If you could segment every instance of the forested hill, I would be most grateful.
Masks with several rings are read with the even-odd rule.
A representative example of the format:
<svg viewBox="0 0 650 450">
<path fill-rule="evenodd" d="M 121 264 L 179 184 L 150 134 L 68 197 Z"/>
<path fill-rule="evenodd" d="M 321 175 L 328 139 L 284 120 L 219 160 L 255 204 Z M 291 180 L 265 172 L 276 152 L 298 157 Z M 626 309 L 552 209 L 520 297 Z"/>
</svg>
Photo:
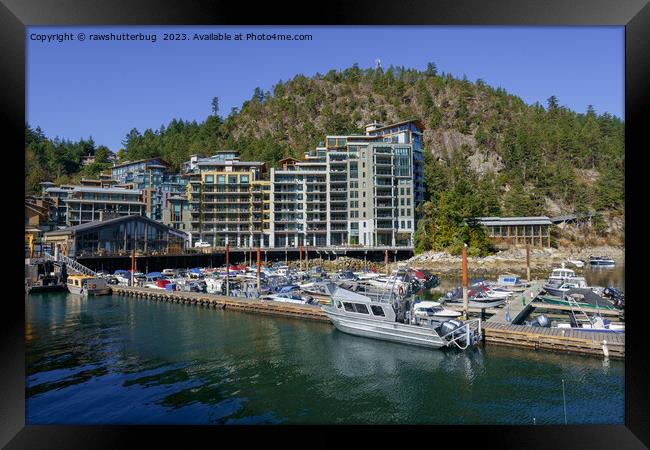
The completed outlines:
<svg viewBox="0 0 650 450">
<path fill-rule="evenodd" d="M 488 86 L 481 79 L 474 82 L 438 73 L 433 63 L 423 71 L 403 68 L 361 69 L 356 66 L 309 77 L 298 75 L 289 81 L 277 83 L 269 93 L 256 88 L 252 98 L 226 114 L 218 109 L 218 98 L 212 99 L 213 114 L 201 123 L 174 120 L 158 130 L 130 131 L 123 141 L 124 149 L 117 153 L 123 160 L 160 156 L 177 167 L 192 154 L 210 155 L 216 149 L 239 149 L 243 160 L 265 160 L 272 165 L 285 156 L 301 157 L 306 150 L 312 149 L 328 134 L 363 133 L 363 125 L 376 120 L 385 123 L 417 118 L 425 124 L 426 171 L 429 203 L 424 207 L 431 222 L 441 207 L 451 208 L 461 216 L 503 214 L 524 215 L 551 214 L 593 210 L 622 215 L 624 200 L 624 123 L 608 113 L 598 114 L 591 108 L 584 113 L 576 113 L 562 106 L 553 95 L 545 105 L 529 105 L 502 89 Z M 79 163 L 44 148 L 44 135 L 27 129 L 27 189 L 32 189 L 41 178 L 74 177 L 80 169 Z M 81 143 L 57 142 L 60 152 L 73 159 L 80 153 L 69 148 L 90 146 L 87 140 Z M 83 169 L 87 172 L 100 171 L 103 164 L 99 160 L 93 167 Z M 30 174 L 30 166 L 38 169 Z"/>
</svg>

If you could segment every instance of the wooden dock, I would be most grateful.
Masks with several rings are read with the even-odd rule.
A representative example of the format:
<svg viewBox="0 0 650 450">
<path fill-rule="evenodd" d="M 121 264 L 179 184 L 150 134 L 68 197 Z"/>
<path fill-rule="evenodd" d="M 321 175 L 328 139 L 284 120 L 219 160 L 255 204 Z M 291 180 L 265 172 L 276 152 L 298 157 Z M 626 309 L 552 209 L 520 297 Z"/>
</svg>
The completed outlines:
<svg viewBox="0 0 650 450">
<path fill-rule="evenodd" d="M 250 312 L 330 322 L 319 306 L 313 305 L 303 305 L 279 302 L 271 300 L 264 300 L 248 298 L 239 298 L 205 293 L 156 290 L 147 288 L 118 286 L 111 289 L 113 294 L 129 296 L 143 299 L 186 304 L 224 309 L 232 309 Z"/>
<path fill-rule="evenodd" d="M 543 282 L 539 281 L 533 281 L 530 285 L 523 293 L 516 293 L 507 300 L 505 305 L 496 312 L 486 323 L 516 324 L 520 323 L 529 315 L 533 308 L 532 305 L 533 301 L 542 290 Z M 506 317 L 509 312 L 511 320 L 509 322 Z"/>
<path fill-rule="evenodd" d="M 619 359 L 625 357 L 625 333 L 612 333 L 581 331 L 571 329 L 547 328 L 507 324 L 492 322 L 488 320 L 483 325 L 485 342 L 513 346 L 586 354 L 598 356 L 604 356 L 607 350 L 609 357 Z"/>
<path fill-rule="evenodd" d="M 561 310 L 570 309 L 561 305 L 546 304 L 536 300 L 542 289 L 543 283 L 535 280 L 523 294 L 517 294 L 511 298 L 506 306 L 498 311 L 489 319 L 483 322 L 484 337 L 486 343 L 490 343 L 534 348 L 602 356 L 606 353 L 613 358 L 624 358 L 625 352 L 625 333 L 612 333 L 583 331 L 570 329 L 535 327 L 522 324 L 536 308 Z M 508 306 L 511 321 L 507 321 Z M 612 315 L 620 315 L 619 311 L 613 311 Z M 606 313 L 602 310 L 598 310 L 602 314 Z"/>
</svg>

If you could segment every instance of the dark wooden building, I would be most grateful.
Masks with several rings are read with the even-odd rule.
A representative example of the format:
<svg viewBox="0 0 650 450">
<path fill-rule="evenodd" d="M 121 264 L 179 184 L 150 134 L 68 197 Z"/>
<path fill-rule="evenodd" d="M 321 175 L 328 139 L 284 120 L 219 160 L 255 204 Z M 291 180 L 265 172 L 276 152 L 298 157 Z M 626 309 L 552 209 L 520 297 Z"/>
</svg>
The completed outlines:
<svg viewBox="0 0 650 450">
<path fill-rule="evenodd" d="M 550 247 L 551 243 L 550 234 L 552 223 L 548 216 L 533 216 L 531 217 L 483 217 L 475 218 L 476 221 L 486 227 L 488 235 L 493 242 L 510 245 L 522 245 L 529 244 L 533 246 L 544 247 Z"/>
</svg>

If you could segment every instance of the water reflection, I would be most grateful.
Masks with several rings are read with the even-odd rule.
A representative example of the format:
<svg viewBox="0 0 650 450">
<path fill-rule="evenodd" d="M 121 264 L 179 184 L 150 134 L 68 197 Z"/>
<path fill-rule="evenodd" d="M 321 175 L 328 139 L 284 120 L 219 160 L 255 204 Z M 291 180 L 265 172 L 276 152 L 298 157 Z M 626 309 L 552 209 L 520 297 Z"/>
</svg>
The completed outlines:
<svg viewBox="0 0 650 450">
<path fill-rule="evenodd" d="M 346 335 L 336 330 L 329 324 L 172 304 L 113 297 L 77 301 L 70 296 L 53 294 L 26 298 L 27 340 L 27 423 L 429 423 L 531 423 L 533 415 L 538 423 L 563 423 L 561 380 L 565 379 L 570 423 L 623 423 L 623 363 L 586 357 L 490 346 L 464 352 L 431 350 Z"/>
</svg>

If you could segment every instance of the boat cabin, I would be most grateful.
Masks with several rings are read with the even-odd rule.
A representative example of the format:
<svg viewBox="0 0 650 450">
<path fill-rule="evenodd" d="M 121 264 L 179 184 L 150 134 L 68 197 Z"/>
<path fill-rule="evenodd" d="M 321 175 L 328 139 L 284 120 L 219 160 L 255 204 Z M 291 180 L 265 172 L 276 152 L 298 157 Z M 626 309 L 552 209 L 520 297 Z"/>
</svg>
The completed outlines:
<svg viewBox="0 0 650 450">
<path fill-rule="evenodd" d="M 521 283 L 520 277 L 516 275 L 510 274 L 499 275 L 497 283 L 498 282 L 499 285 L 509 286 L 513 286 L 520 285 Z"/>
<path fill-rule="evenodd" d="M 391 304 L 387 302 L 373 301 L 368 297 L 349 291 L 337 289 L 332 296 L 333 305 L 338 309 L 350 313 L 372 318 L 378 320 L 394 322 L 396 317 L 395 312 Z"/>
<path fill-rule="evenodd" d="M 549 278 L 549 282 L 554 281 L 563 281 L 561 282 L 567 281 L 571 278 L 577 277 L 574 271 L 570 269 L 564 268 L 555 268 L 552 272 Z"/>
</svg>

